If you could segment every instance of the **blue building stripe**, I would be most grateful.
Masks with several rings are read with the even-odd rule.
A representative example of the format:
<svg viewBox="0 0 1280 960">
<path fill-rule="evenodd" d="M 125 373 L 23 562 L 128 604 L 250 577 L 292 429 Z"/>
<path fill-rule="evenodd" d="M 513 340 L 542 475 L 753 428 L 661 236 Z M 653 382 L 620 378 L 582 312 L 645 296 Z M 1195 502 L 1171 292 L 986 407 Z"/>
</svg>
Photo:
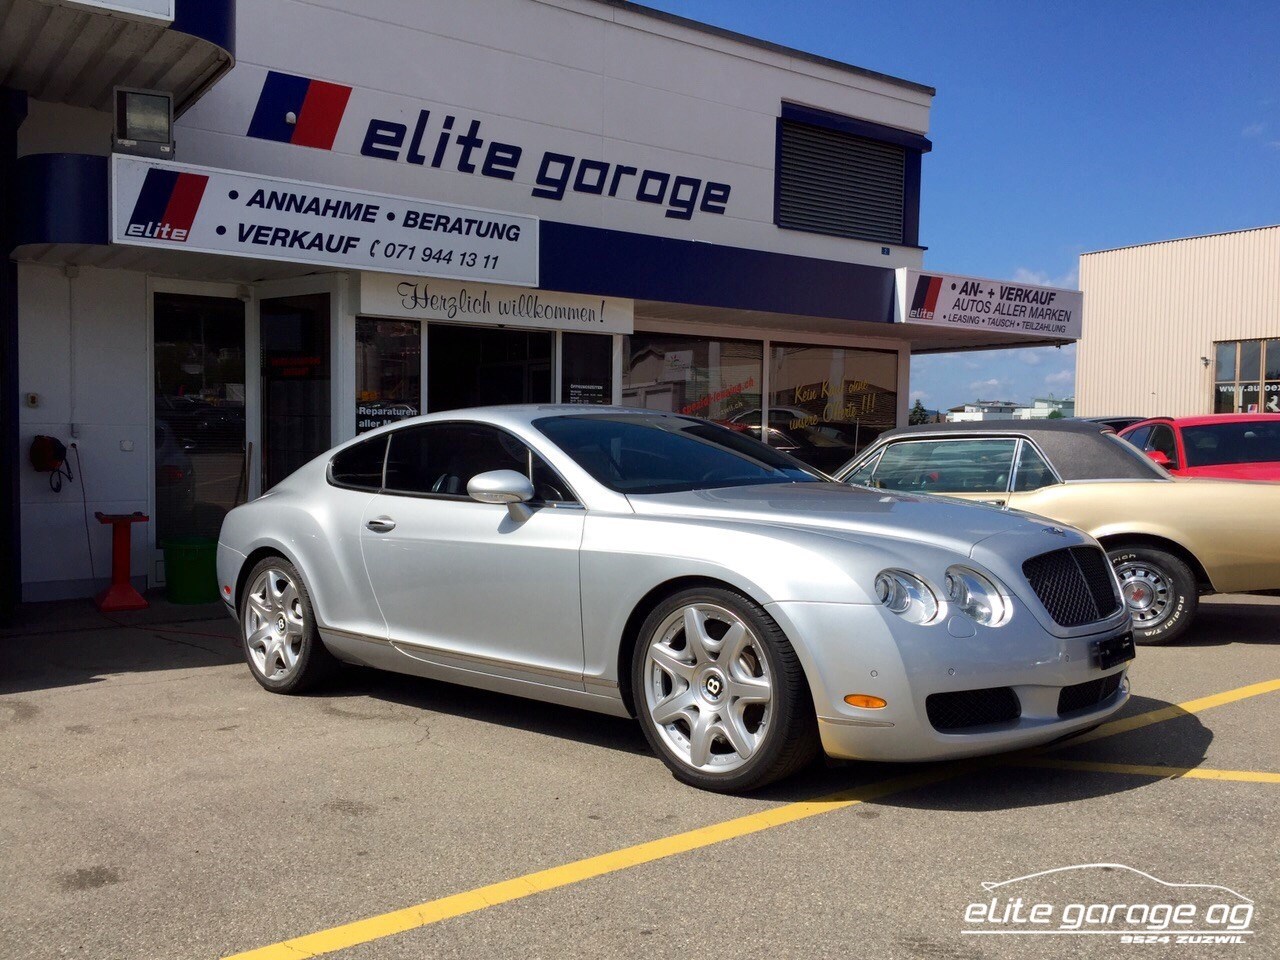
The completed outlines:
<svg viewBox="0 0 1280 960">
<path fill-rule="evenodd" d="M 248 130 L 248 136 L 287 143 L 291 142 L 296 126 L 288 124 L 285 118 L 287 113 L 300 114 L 311 83 L 311 79 L 273 71 L 269 71 Z"/>
</svg>

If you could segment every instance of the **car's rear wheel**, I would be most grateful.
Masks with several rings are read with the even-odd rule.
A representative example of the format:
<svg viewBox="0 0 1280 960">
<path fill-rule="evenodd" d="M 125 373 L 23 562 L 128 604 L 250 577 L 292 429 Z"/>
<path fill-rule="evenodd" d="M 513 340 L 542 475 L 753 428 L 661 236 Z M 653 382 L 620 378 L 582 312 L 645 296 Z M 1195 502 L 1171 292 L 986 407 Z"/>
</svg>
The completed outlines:
<svg viewBox="0 0 1280 960">
<path fill-rule="evenodd" d="M 1135 643 L 1150 645 L 1169 643 L 1181 636 L 1190 626 L 1198 606 L 1198 589 L 1194 575 L 1185 562 L 1168 552 L 1151 547 L 1121 546 L 1110 549 L 1108 553 L 1120 581 L 1122 595 L 1134 622 Z"/>
<path fill-rule="evenodd" d="M 637 713 L 649 743 L 679 780 L 701 788 L 720 791 L 751 790 L 789 775 L 811 762 L 818 753 L 816 718 L 808 687 L 796 654 L 780 628 L 761 607 L 736 592 L 716 587 L 681 591 L 660 604 L 644 621 L 633 658 L 632 681 Z"/>
<path fill-rule="evenodd" d="M 255 678 L 264 688 L 276 693 L 300 693 L 329 678 L 338 664 L 319 637 L 308 591 L 296 567 L 281 557 L 268 557 L 257 564 L 249 574 L 240 604 L 241 637 L 245 658 Z"/>
</svg>

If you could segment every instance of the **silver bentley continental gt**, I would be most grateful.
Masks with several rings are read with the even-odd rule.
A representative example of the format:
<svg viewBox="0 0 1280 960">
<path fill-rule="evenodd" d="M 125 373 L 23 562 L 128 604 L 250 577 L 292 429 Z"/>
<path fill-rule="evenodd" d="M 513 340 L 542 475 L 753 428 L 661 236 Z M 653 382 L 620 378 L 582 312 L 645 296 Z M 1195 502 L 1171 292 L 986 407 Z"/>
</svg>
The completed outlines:
<svg viewBox="0 0 1280 960">
<path fill-rule="evenodd" d="M 935 760 L 1035 746 L 1099 724 L 1127 701 L 1132 627 L 1110 565 L 1096 542 L 1078 531 L 987 506 L 852 487 L 829 480 L 744 434 L 689 417 L 625 408 L 521 405 L 435 414 L 399 422 L 359 437 L 310 462 L 262 497 L 230 512 L 222 527 L 217 560 L 221 593 L 240 624 L 247 664 L 260 685 L 277 693 L 301 693 L 345 661 L 639 719 L 649 743 L 680 780 L 722 792 L 752 789 L 795 772 L 824 751 L 833 757 L 893 761 Z"/>
</svg>

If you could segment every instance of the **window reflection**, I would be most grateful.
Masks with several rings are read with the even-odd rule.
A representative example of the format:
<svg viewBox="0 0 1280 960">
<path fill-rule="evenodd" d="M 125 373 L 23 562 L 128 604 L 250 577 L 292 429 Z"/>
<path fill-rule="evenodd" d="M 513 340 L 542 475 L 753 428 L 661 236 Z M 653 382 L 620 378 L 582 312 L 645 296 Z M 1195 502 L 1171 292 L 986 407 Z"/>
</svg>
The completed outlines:
<svg viewBox="0 0 1280 960">
<path fill-rule="evenodd" d="M 757 341 L 717 340 L 661 334 L 636 333 L 624 338 L 623 403 L 629 406 L 680 413 L 716 421 L 737 430 L 759 432 L 763 359 L 763 345 Z"/>
</svg>

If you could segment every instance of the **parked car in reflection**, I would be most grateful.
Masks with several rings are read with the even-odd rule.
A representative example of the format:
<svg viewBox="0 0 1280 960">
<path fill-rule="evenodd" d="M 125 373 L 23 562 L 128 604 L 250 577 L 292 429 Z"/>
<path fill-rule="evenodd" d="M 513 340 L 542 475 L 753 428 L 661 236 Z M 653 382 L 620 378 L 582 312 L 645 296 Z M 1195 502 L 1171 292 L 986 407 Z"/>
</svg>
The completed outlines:
<svg viewBox="0 0 1280 960">
<path fill-rule="evenodd" d="M 1175 476 L 1204 477 L 1280 481 L 1280 414 L 1218 414 L 1192 417 L 1148 419 L 1124 430 L 1119 434 Z"/>
<path fill-rule="evenodd" d="M 1035 518 L 955 501 L 859 489 L 836 482 L 737 431 L 691 417 L 627 408 L 528 406 L 464 410 L 418 417 L 374 430 L 310 462 L 255 501 L 232 510 L 223 524 L 217 558 L 220 589 L 238 623 L 252 676 L 267 690 L 292 694 L 319 682 L 339 660 L 637 718 L 655 752 L 684 782 L 715 790 L 747 790 L 796 771 L 817 755 L 901 761 L 981 754 L 1039 744 L 1097 725 L 1127 700 L 1126 662 L 1132 655 L 1131 623 L 1105 555 L 1092 538 Z"/>
<path fill-rule="evenodd" d="M 938 494 L 981 501 L 1036 514 L 1088 531 L 1105 547 L 1119 577 L 1140 643 L 1167 643 L 1182 634 L 1192 622 L 1201 595 L 1211 593 L 1271 592 L 1280 588 L 1280 485 L 1239 481 L 1175 478 L 1107 427 L 1075 420 L 932 424 L 892 431 L 836 474 L 840 480 L 887 491 Z"/>
<path fill-rule="evenodd" d="M 825 473 L 830 473 L 846 462 L 850 456 L 864 449 L 884 431 L 885 427 L 863 424 L 859 422 L 825 420 L 796 407 L 770 407 L 768 431 L 761 430 L 759 407 L 739 414 L 724 424 L 730 428 L 742 431 L 757 439 L 764 439 L 771 446 L 787 453 Z"/>
</svg>

